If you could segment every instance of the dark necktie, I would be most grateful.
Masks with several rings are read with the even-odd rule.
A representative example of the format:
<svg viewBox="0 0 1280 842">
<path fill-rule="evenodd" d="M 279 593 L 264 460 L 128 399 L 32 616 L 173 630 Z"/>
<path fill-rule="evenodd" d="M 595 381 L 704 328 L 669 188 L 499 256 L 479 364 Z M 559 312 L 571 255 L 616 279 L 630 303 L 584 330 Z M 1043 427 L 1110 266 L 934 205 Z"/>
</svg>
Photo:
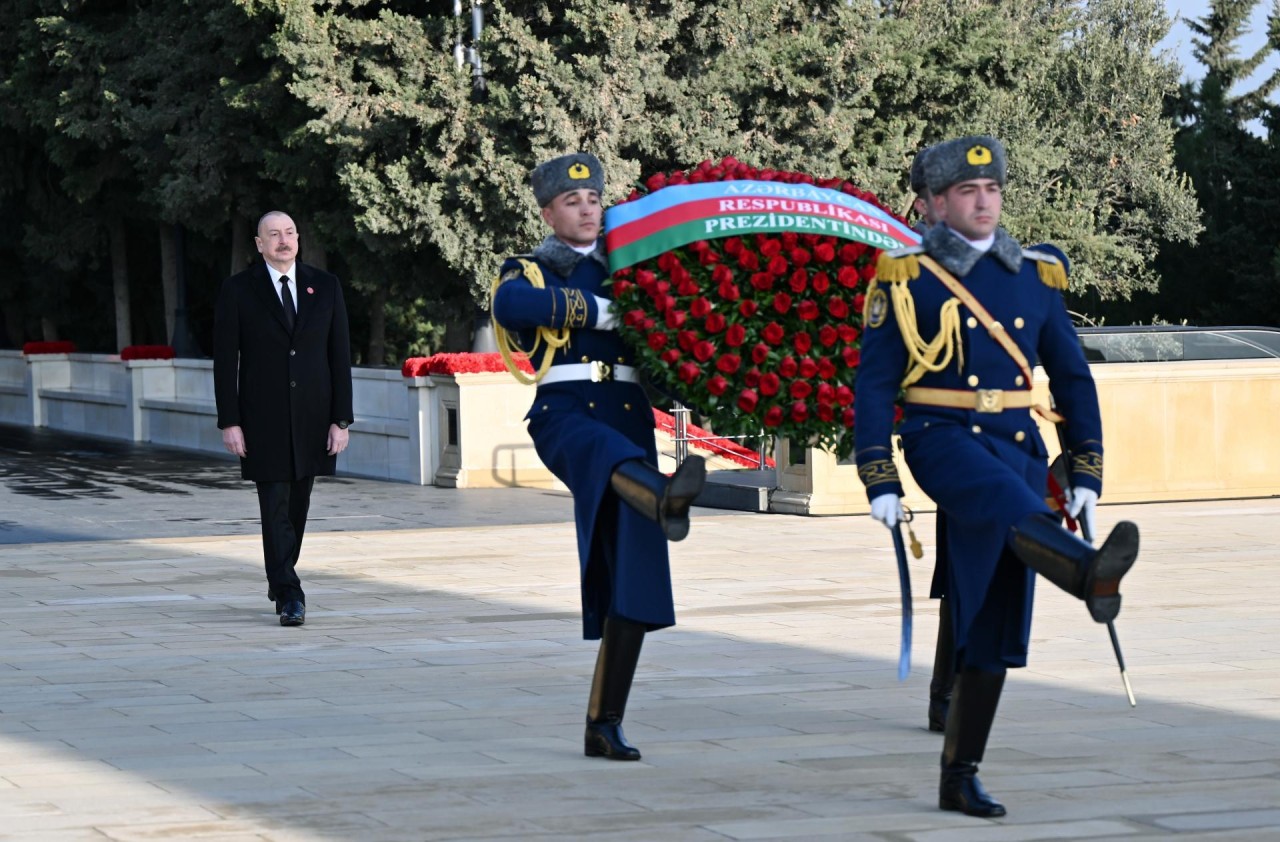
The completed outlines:
<svg viewBox="0 0 1280 842">
<path fill-rule="evenodd" d="M 285 317 L 286 327 L 292 333 L 294 329 L 296 314 L 294 300 L 289 285 L 289 277 L 283 274 L 280 279 L 283 306 Z"/>
</svg>

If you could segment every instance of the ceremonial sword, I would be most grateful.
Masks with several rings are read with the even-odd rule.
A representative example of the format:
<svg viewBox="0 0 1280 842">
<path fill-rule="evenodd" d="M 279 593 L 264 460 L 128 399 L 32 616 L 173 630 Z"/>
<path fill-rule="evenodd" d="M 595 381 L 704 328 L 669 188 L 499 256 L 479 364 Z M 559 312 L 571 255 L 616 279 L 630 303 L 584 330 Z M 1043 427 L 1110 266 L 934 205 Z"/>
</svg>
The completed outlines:
<svg viewBox="0 0 1280 842">
<path fill-rule="evenodd" d="M 899 522 L 891 529 L 897 561 L 902 605 L 902 621 L 899 659 L 898 664 L 898 681 L 904 681 L 910 673 L 910 657 L 912 641 L 912 595 L 906 550 L 901 531 L 903 522 Z"/>
</svg>

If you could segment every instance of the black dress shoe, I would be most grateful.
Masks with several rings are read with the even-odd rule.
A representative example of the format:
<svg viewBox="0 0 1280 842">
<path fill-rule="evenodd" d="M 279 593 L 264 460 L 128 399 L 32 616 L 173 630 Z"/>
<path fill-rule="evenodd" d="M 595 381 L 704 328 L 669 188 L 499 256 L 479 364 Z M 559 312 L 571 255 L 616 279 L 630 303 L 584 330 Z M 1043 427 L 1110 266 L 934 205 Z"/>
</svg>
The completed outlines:
<svg viewBox="0 0 1280 842">
<path fill-rule="evenodd" d="M 641 752 L 626 741 L 620 722 L 595 722 L 587 721 L 584 744 L 584 754 L 589 757 L 603 757 L 614 760 L 633 761 L 641 759 Z"/>
<path fill-rule="evenodd" d="M 1004 806 L 990 797 L 976 776 L 977 766 L 971 763 L 954 763 L 943 767 L 940 785 L 939 805 L 942 810 L 959 811 L 966 815 L 985 818 L 1005 817 L 1007 811 Z"/>
<path fill-rule="evenodd" d="M 279 621 L 281 626 L 300 626 L 304 624 L 305 620 L 305 606 L 300 600 L 291 600 L 284 603 L 282 607 L 278 608 L 278 612 L 280 615 Z"/>
</svg>

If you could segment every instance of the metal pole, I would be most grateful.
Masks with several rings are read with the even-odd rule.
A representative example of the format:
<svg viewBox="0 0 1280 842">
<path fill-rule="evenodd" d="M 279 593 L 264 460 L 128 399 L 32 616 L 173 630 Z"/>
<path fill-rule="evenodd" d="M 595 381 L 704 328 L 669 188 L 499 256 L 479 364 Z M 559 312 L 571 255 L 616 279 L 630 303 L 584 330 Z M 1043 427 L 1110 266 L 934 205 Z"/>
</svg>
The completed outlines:
<svg viewBox="0 0 1280 842">
<path fill-rule="evenodd" d="M 678 468 L 688 456 L 688 417 L 690 410 L 677 402 L 673 407 L 672 413 L 674 422 L 673 436 L 675 447 L 675 460 Z"/>
<path fill-rule="evenodd" d="M 482 101 L 487 95 L 487 83 L 484 76 L 483 66 L 478 50 L 478 45 L 482 36 L 484 20 L 482 3 L 478 0 L 473 0 L 472 5 L 471 45 L 468 51 L 468 58 L 472 66 L 473 84 L 473 95 Z"/>
</svg>

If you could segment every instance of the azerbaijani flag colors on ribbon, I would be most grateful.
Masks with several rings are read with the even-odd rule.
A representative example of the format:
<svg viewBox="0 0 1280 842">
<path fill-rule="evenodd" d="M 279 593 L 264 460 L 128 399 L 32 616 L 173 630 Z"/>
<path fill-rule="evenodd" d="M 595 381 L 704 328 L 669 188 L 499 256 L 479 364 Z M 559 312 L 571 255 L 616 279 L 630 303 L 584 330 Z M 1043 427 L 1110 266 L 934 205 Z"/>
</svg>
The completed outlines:
<svg viewBox="0 0 1280 842">
<path fill-rule="evenodd" d="M 610 207 L 605 214 L 606 240 L 611 271 L 619 270 L 695 241 L 770 232 L 790 231 L 837 237 L 888 250 L 917 244 L 921 238 L 915 231 L 880 208 L 846 193 L 813 185 L 747 180 L 668 186 L 640 199 Z"/>
</svg>

